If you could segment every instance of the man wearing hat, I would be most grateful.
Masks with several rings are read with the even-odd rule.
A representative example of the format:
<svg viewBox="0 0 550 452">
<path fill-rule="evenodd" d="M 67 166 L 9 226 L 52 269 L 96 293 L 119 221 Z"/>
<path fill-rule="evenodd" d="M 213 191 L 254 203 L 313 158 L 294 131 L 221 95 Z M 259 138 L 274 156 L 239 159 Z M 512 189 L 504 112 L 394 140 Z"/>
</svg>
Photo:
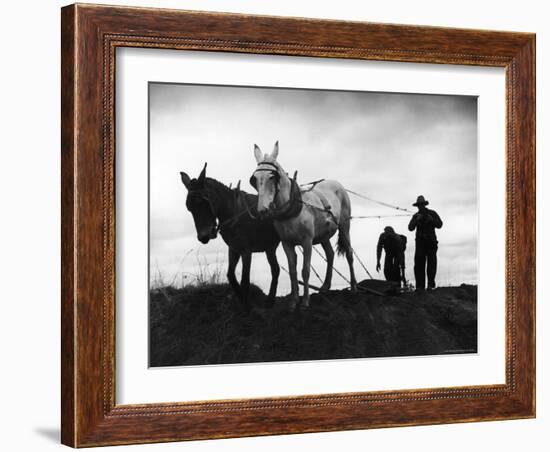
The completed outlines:
<svg viewBox="0 0 550 452">
<path fill-rule="evenodd" d="M 431 210 L 426 207 L 429 203 L 421 194 L 413 205 L 418 208 L 418 212 L 414 214 L 408 226 L 410 231 L 416 230 L 416 245 L 414 261 L 414 270 L 416 282 L 416 290 L 421 291 L 425 289 L 425 277 L 427 273 L 428 290 L 435 288 L 435 279 L 437 268 L 437 255 L 438 243 L 435 230 L 441 228 L 443 223 L 439 216 L 435 211 Z"/>
<path fill-rule="evenodd" d="M 402 280 L 405 285 L 406 283 L 404 275 L 405 267 L 405 252 L 407 240 L 406 236 L 397 234 L 391 226 L 386 226 L 383 233 L 380 235 L 377 246 L 377 260 L 376 271 L 379 272 L 381 267 L 380 262 L 383 249 L 385 253 L 384 268 L 383 268 L 385 280 L 396 283 L 400 286 Z"/>
</svg>

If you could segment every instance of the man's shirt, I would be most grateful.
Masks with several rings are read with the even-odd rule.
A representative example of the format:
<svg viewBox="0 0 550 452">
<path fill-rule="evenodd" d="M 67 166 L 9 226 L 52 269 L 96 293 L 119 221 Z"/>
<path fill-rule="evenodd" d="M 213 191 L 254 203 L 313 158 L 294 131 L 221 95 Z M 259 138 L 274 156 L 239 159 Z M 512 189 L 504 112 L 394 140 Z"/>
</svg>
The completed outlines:
<svg viewBox="0 0 550 452">
<path fill-rule="evenodd" d="M 416 229 L 416 239 L 432 241 L 436 241 L 437 239 L 435 229 L 441 228 L 443 223 L 438 214 L 434 210 L 427 209 L 423 212 L 417 212 L 412 218 L 408 226 L 409 230 L 412 231 Z"/>
</svg>

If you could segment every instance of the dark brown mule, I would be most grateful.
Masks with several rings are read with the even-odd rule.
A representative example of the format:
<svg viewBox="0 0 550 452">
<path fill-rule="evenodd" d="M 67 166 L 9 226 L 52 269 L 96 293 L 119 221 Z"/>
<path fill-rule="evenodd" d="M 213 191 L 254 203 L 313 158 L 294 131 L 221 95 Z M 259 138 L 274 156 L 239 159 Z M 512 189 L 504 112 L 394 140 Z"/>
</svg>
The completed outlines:
<svg viewBox="0 0 550 452">
<path fill-rule="evenodd" d="M 214 179 L 206 177 L 206 164 L 197 179 L 191 179 L 185 172 L 180 172 L 182 181 L 188 191 L 186 206 L 193 216 L 198 240 L 205 244 L 216 238 L 218 230 L 228 247 L 228 267 L 227 278 L 232 287 L 243 303 L 246 310 L 250 309 L 248 297 L 250 281 L 251 254 L 257 252 L 265 252 L 271 269 L 272 279 L 268 296 L 268 300 L 271 304 L 275 297 L 280 269 L 276 257 L 276 251 L 280 240 L 271 220 L 257 220 L 257 212 L 258 196 L 250 194 L 240 190 L 240 182 L 235 190 Z M 235 269 L 240 258 L 242 258 L 242 274 L 240 286 L 235 275 Z"/>
</svg>

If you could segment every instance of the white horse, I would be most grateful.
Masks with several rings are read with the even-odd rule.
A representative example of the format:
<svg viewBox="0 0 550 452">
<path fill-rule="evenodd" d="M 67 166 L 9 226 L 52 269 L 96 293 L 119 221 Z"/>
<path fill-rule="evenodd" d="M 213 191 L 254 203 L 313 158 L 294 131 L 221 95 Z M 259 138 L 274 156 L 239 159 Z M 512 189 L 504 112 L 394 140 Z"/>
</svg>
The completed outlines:
<svg viewBox="0 0 550 452">
<path fill-rule="evenodd" d="M 254 153 L 258 166 L 249 181 L 258 192 L 258 211 L 259 215 L 273 219 L 275 228 L 281 239 L 288 261 L 291 284 L 290 307 L 294 309 L 299 299 L 297 271 L 297 258 L 295 246 L 303 246 L 303 261 L 302 276 L 304 288 L 303 307 L 309 306 L 309 282 L 312 246 L 321 243 L 326 255 L 327 265 L 325 280 L 320 290 L 325 291 L 330 289 L 331 284 L 334 254 L 330 239 L 338 230 L 337 252 L 346 256 L 350 271 L 351 290 L 356 292 L 356 281 L 353 265 L 353 252 L 350 239 L 350 226 L 351 206 L 348 194 L 340 183 L 332 180 L 322 180 L 309 189 L 301 190 L 296 181 L 296 172 L 291 180 L 277 161 L 279 149 L 277 141 L 271 154 L 263 154 L 259 147 L 255 144 Z"/>
</svg>

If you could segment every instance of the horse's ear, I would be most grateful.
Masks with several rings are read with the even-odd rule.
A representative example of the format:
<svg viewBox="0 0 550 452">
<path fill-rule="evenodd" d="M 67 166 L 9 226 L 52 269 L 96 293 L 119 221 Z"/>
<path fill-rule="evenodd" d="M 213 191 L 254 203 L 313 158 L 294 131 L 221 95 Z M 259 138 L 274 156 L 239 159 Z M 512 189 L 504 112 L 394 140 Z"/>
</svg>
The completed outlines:
<svg viewBox="0 0 550 452">
<path fill-rule="evenodd" d="M 254 153 L 257 163 L 260 163 L 262 160 L 263 162 L 263 154 L 261 150 L 257 144 L 254 144 Z"/>
<path fill-rule="evenodd" d="M 236 186 L 233 190 L 234 202 L 238 205 L 240 204 L 241 200 L 242 193 L 240 190 L 241 181 L 239 180 Z"/>
<path fill-rule="evenodd" d="M 184 172 L 180 172 L 180 174 L 182 182 L 187 189 L 189 188 L 189 186 L 191 179 L 188 174 L 187 174 Z"/>
<path fill-rule="evenodd" d="M 276 141 L 274 148 L 271 154 L 271 158 L 275 160 L 277 159 L 279 151 L 279 143 L 280 142 Z"/>
<path fill-rule="evenodd" d="M 202 186 L 204 183 L 206 176 L 207 161 L 205 164 L 197 180 L 199 185 Z"/>
</svg>

